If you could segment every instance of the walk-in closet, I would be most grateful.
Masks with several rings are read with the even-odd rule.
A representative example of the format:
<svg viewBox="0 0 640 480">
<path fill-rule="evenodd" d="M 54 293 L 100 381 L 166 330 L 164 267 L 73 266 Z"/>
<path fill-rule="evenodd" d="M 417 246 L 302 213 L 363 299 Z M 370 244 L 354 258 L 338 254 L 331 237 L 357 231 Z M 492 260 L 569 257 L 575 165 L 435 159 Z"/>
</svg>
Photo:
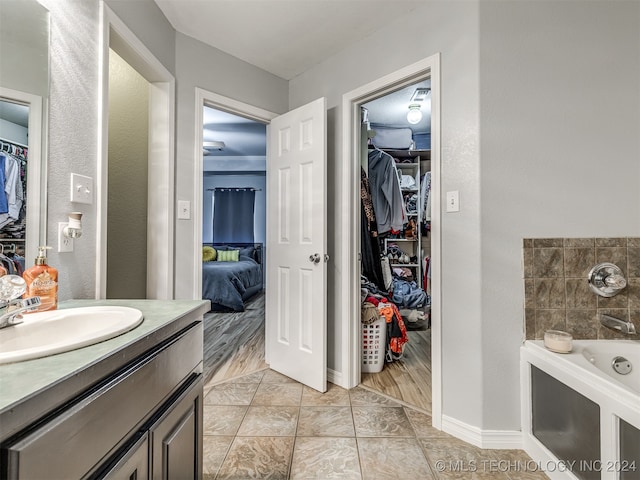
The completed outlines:
<svg viewBox="0 0 640 480">
<path fill-rule="evenodd" d="M 0 191 L 0 274 L 4 275 L 8 273 L 21 275 L 25 267 L 26 217 L 27 168 L 28 164 L 28 127 L 29 107 L 12 101 L 0 100 L 0 183 L 3 187 Z"/>
<path fill-rule="evenodd" d="M 427 79 L 363 104 L 361 108 L 361 315 L 361 384 L 406 403 L 431 413 L 431 298 L 430 294 L 431 168 L 431 80 Z"/>
</svg>

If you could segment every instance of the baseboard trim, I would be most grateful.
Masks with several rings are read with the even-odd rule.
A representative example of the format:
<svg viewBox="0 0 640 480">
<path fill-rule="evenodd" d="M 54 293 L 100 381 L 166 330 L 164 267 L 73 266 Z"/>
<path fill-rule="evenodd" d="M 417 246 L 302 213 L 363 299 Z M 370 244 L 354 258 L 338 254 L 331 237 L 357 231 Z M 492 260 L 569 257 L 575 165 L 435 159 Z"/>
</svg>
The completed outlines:
<svg viewBox="0 0 640 480">
<path fill-rule="evenodd" d="M 522 449 L 523 445 L 522 432 L 518 431 L 484 430 L 460 421 L 454 418 L 442 415 L 442 430 L 468 443 L 484 449 Z"/>
<path fill-rule="evenodd" d="M 344 379 L 342 373 L 328 368 L 327 371 L 327 381 L 343 388 L 348 388 L 344 383 Z"/>
</svg>

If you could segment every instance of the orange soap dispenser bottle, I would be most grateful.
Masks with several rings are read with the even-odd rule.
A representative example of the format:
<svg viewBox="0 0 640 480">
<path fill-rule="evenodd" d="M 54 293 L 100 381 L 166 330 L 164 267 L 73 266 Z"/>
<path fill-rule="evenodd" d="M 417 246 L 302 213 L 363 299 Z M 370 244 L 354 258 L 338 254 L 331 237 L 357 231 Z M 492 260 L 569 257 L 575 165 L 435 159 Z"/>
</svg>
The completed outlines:
<svg viewBox="0 0 640 480">
<path fill-rule="evenodd" d="M 36 296 L 40 297 L 41 303 L 37 309 L 31 312 L 39 312 L 57 309 L 58 299 L 58 270 L 52 267 L 47 264 L 46 250 L 52 248 L 47 246 L 39 246 L 38 255 L 35 260 L 35 265 L 24 271 L 23 276 L 26 283 L 26 291 L 23 297 L 27 298 Z"/>
</svg>

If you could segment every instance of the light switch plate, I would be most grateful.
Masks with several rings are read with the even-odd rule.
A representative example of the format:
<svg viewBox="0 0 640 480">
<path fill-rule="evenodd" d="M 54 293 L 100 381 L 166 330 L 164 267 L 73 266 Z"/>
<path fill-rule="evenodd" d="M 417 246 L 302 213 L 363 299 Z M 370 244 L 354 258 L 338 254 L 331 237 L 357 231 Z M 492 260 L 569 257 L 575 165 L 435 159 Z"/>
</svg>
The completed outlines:
<svg viewBox="0 0 640 480">
<path fill-rule="evenodd" d="M 191 215 L 190 214 L 190 201 L 185 200 L 182 200 L 178 201 L 178 219 L 190 219 Z"/>
<path fill-rule="evenodd" d="M 74 240 L 64 235 L 63 229 L 69 224 L 65 222 L 58 222 L 58 253 L 68 252 L 72 252 L 74 248 Z"/>
<path fill-rule="evenodd" d="M 73 173 L 71 173 L 71 202 L 87 204 L 93 204 L 93 178 Z"/>
</svg>

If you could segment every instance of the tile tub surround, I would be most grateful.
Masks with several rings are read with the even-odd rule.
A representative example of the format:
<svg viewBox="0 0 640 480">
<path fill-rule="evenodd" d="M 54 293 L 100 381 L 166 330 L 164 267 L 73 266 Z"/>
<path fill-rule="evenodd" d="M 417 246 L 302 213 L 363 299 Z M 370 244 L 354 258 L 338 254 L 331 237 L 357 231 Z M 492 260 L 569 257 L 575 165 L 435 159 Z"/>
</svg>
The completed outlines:
<svg viewBox="0 0 640 480">
<path fill-rule="evenodd" d="M 205 388 L 204 411 L 204 444 L 203 480 L 224 479 L 365 479 L 378 480 L 403 478 L 424 480 L 449 479 L 541 480 L 547 478 L 524 452 L 519 450 L 483 450 L 463 442 L 432 427 L 430 416 L 416 409 L 410 408 L 362 387 L 346 390 L 329 383 L 327 393 L 321 394 L 271 370 L 264 370 L 219 384 L 210 383 Z"/>
<path fill-rule="evenodd" d="M 600 314 L 608 314 L 620 319 L 633 322 L 640 332 L 640 238 L 551 238 L 523 240 L 523 256 L 525 299 L 525 325 L 526 339 L 543 339 L 545 330 L 553 329 L 567 331 L 577 339 L 595 339 L 640 338 L 636 336 L 629 337 L 600 325 Z M 587 280 L 588 273 L 595 265 L 603 262 L 613 263 L 621 268 L 628 283 L 627 287 L 616 296 L 609 298 L 600 297 L 590 290 Z"/>
</svg>

